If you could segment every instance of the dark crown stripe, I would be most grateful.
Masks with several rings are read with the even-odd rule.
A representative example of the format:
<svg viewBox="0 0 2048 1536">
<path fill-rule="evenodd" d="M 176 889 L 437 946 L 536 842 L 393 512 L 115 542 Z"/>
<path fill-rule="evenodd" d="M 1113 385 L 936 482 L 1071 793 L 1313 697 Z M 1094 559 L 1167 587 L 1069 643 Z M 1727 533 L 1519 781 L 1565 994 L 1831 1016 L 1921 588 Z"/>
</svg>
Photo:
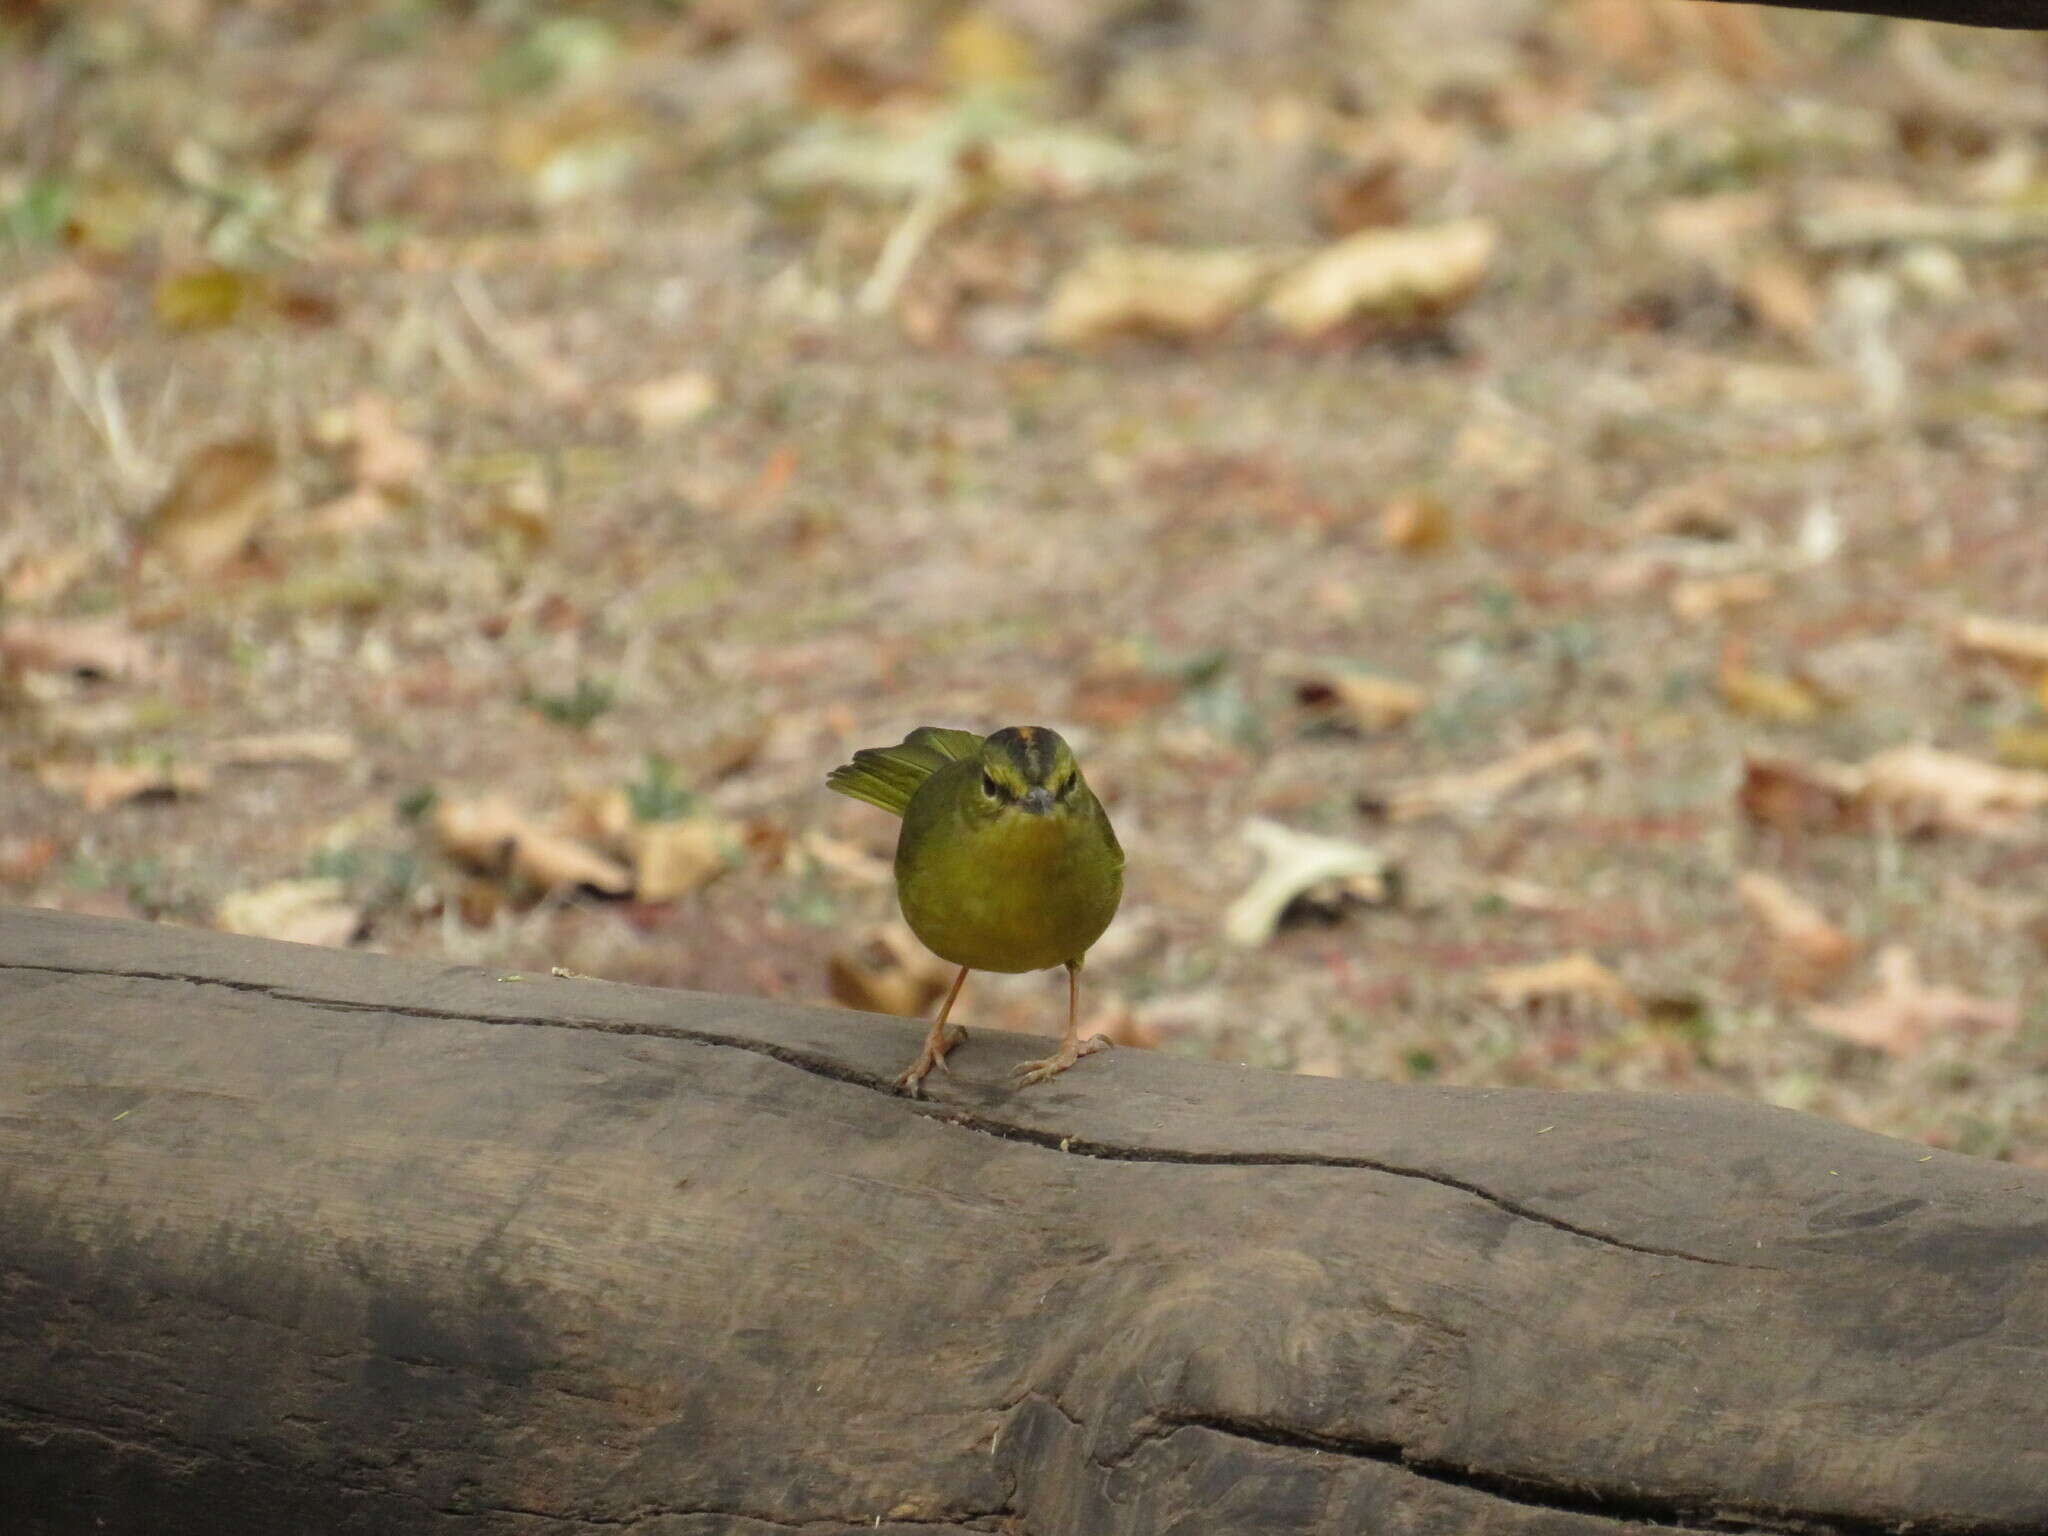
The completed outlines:
<svg viewBox="0 0 2048 1536">
<path fill-rule="evenodd" d="M 1022 779 L 1028 784 L 1046 784 L 1057 762 L 1057 736 L 1039 727 L 1008 727 L 988 737 L 988 745 L 998 750 L 1015 765 Z"/>
</svg>

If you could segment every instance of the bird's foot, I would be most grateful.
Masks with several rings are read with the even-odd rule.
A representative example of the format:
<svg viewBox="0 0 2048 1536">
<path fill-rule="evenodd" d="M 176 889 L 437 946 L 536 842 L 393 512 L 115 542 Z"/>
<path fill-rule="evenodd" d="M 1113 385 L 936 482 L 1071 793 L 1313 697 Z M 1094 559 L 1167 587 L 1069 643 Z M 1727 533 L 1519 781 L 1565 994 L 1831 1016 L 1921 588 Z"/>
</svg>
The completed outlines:
<svg viewBox="0 0 2048 1536">
<path fill-rule="evenodd" d="M 1020 1063 L 1011 1073 L 1018 1087 L 1028 1086 L 1048 1080 L 1072 1067 L 1081 1057 L 1111 1048 L 1114 1042 L 1104 1035 L 1097 1035 L 1073 1044 L 1063 1044 L 1061 1049 L 1051 1057 Z"/>
<path fill-rule="evenodd" d="M 914 1098 L 923 1097 L 923 1079 L 935 1068 L 950 1074 L 950 1068 L 945 1055 L 967 1040 L 967 1031 L 963 1025 L 949 1024 L 936 1042 L 929 1037 L 917 1058 L 895 1081 L 895 1086 Z"/>
</svg>

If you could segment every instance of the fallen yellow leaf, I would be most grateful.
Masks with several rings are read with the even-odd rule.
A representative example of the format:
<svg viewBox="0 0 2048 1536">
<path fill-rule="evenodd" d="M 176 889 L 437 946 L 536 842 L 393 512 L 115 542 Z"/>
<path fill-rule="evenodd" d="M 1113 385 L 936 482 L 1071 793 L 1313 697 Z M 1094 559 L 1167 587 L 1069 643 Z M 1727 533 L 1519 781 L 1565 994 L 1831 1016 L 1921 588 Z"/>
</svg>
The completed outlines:
<svg viewBox="0 0 2048 1536">
<path fill-rule="evenodd" d="M 902 923 L 891 923 L 868 931 L 855 944 L 830 956 L 827 965 L 827 986 L 834 999 L 847 1007 L 903 1017 L 919 1017 L 946 991 L 955 976 L 953 968 L 929 954 Z"/>
<path fill-rule="evenodd" d="M 215 766 L 240 767 L 282 765 L 338 766 L 353 761 L 360 751 L 355 739 L 346 733 L 314 730 L 241 736 L 218 744 L 207 755 Z"/>
<path fill-rule="evenodd" d="M 204 765 L 161 760 L 140 763 L 76 765 L 51 763 L 38 770 L 38 778 L 48 788 L 77 797 L 88 811 L 99 812 L 133 799 L 152 797 L 170 798 L 200 794 L 210 787 L 211 773 Z"/>
<path fill-rule="evenodd" d="M 61 621 L 16 618 L 0 622 L 0 666 L 101 678 L 117 678 L 148 673 L 153 667 L 153 650 L 149 643 L 119 621 L 106 619 Z"/>
<path fill-rule="evenodd" d="M 1548 961 L 1493 970 L 1487 974 L 1482 987 L 1484 994 L 1507 1009 L 1523 1010 L 1549 1003 L 1591 1003 L 1631 1018 L 1643 1013 L 1641 1001 L 1620 977 L 1589 953 L 1579 951 Z"/>
<path fill-rule="evenodd" d="M 1449 546 L 1453 535 L 1453 522 L 1450 508 L 1440 499 L 1426 493 L 1411 493 L 1392 499 L 1382 508 L 1380 522 L 1381 539 L 1390 548 L 1410 555 L 1433 552 Z"/>
<path fill-rule="evenodd" d="M 1819 1030 L 1904 1060 L 1917 1055 L 1933 1040 L 1941 1036 L 2012 1032 L 2020 1024 L 2017 1004 L 1980 999 L 1950 988 L 1930 987 L 1921 981 L 1914 955 L 1902 945 L 1893 945 L 1880 952 L 1877 961 L 1878 983 L 1874 991 L 1855 1001 L 1838 1007 L 1815 1005 L 1808 1010 L 1808 1021 Z"/>
<path fill-rule="evenodd" d="M 363 925 L 363 911 L 346 898 L 344 883 L 337 878 L 320 878 L 281 881 L 233 893 L 222 899 L 214 921 L 221 931 L 289 942 L 342 948 L 354 940 Z"/>
<path fill-rule="evenodd" d="M 1964 615 L 1955 621 L 1951 629 L 1952 642 L 1960 653 L 1993 659 L 2031 676 L 2039 676 L 2048 687 L 2048 624 L 2003 619 L 1980 615 Z"/>
<path fill-rule="evenodd" d="M 715 407 L 720 397 L 719 385 L 714 377 L 699 370 L 685 370 L 646 381 L 631 388 L 625 394 L 625 407 L 643 433 L 652 434 L 677 430 L 694 422 Z"/>
<path fill-rule="evenodd" d="M 1183 250 L 1152 246 L 1099 247 L 1057 283 L 1041 324 L 1046 339 L 1057 345 L 1082 345 L 1122 334 L 1147 334 L 1179 340 L 1205 335 L 1221 328 L 1249 304 L 1267 268 L 1269 259 L 1257 252 L 1239 249 Z"/>
<path fill-rule="evenodd" d="M 1814 906 L 1770 874 L 1750 870 L 1739 877 L 1736 889 L 1744 905 L 1766 930 L 1770 940 L 1769 957 L 1773 980 L 1780 989 L 1795 996 L 1808 996 L 1824 990 L 1849 965 L 1856 953 L 1856 943 Z"/>
<path fill-rule="evenodd" d="M 1786 833 L 1866 831 L 1881 825 L 1901 835 L 1940 831 L 1958 831 L 2005 838 L 2040 830 L 2039 812 L 2048 806 L 2048 773 L 2000 766 L 1916 743 L 1882 751 L 1859 765 L 1754 757 L 1745 759 L 1739 803 L 1747 816 Z"/>
<path fill-rule="evenodd" d="M 139 550 L 161 554 L 186 575 L 203 574 L 225 564 L 239 554 L 273 509 L 277 486 L 277 456 L 265 441 L 249 438 L 215 443 L 196 450 L 173 485 L 146 518 L 139 537 Z"/>
<path fill-rule="evenodd" d="M 1540 776 L 1597 761 L 1602 748 L 1602 738 L 1590 729 L 1579 729 L 1535 742 L 1515 754 L 1479 769 L 1439 775 L 1399 786 L 1382 800 L 1368 800 L 1368 808 L 1383 811 L 1392 821 L 1408 821 L 1437 814 L 1485 810 Z"/>
<path fill-rule="evenodd" d="M 1817 687 L 1795 676 L 1759 672 L 1734 661 L 1724 661 L 1716 674 L 1716 690 L 1725 704 L 1739 713 L 1777 724 L 1806 724 L 1818 718 L 1831 702 Z"/>
<path fill-rule="evenodd" d="M 1266 302 L 1266 313 L 1278 326 L 1298 337 L 1314 337 L 1364 315 L 1436 315 L 1456 307 L 1473 293 L 1490 264 L 1498 244 L 1498 231 L 1490 221 L 1473 218 L 1432 225 L 1364 230 L 1323 250 L 1280 279 Z"/>
<path fill-rule="evenodd" d="M 634 894 L 638 900 L 651 903 L 669 902 L 702 886 L 725 870 L 733 840 L 730 830 L 704 817 L 680 820 L 639 823 L 632 829 L 629 840 L 635 875 Z"/>
<path fill-rule="evenodd" d="M 506 797 L 491 795 L 472 800 L 444 802 L 434 812 L 433 827 L 441 848 L 451 856 L 487 872 L 506 872 L 541 888 L 586 887 L 605 895 L 624 896 L 634 887 L 631 873 L 621 864 L 574 839 L 534 825 Z"/>
<path fill-rule="evenodd" d="M 1428 697 L 1422 689 L 1406 683 L 1372 674 L 1337 668 L 1299 669 L 1295 692 L 1296 701 L 1315 717 L 1369 733 L 1395 729 L 1407 723 L 1426 706 Z"/>
<path fill-rule="evenodd" d="M 1735 608 L 1751 606 L 1770 600 L 1776 594 L 1776 578 L 1766 571 L 1745 571 L 1720 575 L 1683 579 L 1673 584 L 1669 601 L 1673 616 L 1690 623 L 1698 623 Z"/>
</svg>

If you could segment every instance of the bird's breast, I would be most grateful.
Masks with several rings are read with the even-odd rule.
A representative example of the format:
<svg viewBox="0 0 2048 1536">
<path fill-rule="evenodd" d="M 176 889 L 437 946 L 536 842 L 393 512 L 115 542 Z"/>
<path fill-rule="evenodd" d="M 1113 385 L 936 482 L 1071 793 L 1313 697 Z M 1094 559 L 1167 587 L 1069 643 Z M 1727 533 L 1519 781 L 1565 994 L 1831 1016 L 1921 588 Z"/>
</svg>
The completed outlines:
<svg viewBox="0 0 2048 1536">
<path fill-rule="evenodd" d="M 977 969 L 1026 972 L 1079 959 L 1107 926 L 1121 897 L 1121 874 L 1104 855 L 1093 826 L 1064 815 L 1036 816 L 1018 814 L 979 823 L 957 823 L 940 836 L 911 837 L 908 825 L 897 855 L 899 897 L 904 916 L 921 941 L 944 959 Z"/>
</svg>

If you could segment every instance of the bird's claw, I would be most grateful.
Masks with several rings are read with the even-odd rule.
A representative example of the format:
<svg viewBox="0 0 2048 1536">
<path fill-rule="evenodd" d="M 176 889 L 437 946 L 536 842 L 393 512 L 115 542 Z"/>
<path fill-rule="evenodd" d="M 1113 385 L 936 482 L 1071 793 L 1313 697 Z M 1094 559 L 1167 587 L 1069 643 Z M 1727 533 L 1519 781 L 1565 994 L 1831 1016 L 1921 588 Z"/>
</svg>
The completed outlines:
<svg viewBox="0 0 2048 1536">
<path fill-rule="evenodd" d="M 1111 1048 L 1115 1042 L 1103 1035 L 1095 1035 L 1070 1047 L 1063 1047 L 1051 1057 L 1024 1062 L 1012 1069 L 1012 1076 L 1019 1088 L 1043 1082 L 1075 1065 L 1081 1057 Z"/>
<path fill-rule="evenodd" d="M 934 1067 L 950 1075 L 950 1066 L 946 1058 L 948 1053 L 967 1040 L 967 1031 L 964 1025 L 949 1024 L 945 1029 L 937 1050 L 932 1050 L 929 1043 L 914 1063 L 895 1079 L 895 1086 L 911 1098 L 923 1097 L 923 1080 Z"/>
</svg>

